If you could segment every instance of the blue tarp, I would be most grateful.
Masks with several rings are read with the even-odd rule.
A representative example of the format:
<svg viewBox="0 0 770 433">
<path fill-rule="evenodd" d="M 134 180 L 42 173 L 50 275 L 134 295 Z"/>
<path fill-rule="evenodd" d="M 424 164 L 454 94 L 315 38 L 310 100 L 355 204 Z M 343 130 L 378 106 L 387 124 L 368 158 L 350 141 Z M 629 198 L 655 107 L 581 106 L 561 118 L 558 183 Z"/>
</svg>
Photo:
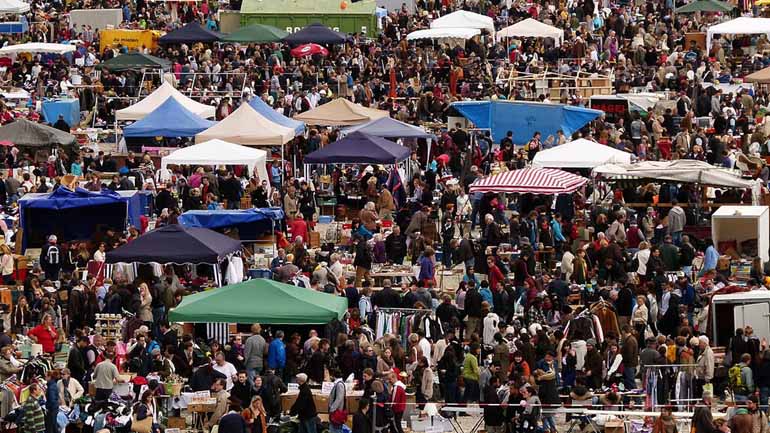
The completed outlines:
<svg viewBox="0 0 770 433">
<path fill-rule="evenodd" d="M 274 229 L 273 222 L 279 223 L 286 216 L 281 208 L 256 208 L 244 210 L 200 210 L 188 211 L 179 216 L 178 220 L 180 225 L 187 227 L 199 227 L 213 229 L 221 229 L 231 227 L 238 228 L 240 240 L 255 240 L 266 233 L 270 233 Z"/>
<path fill-rule="evenodd" d="M 256 111 L 264 117 L 271 121 L 280 125 L 294 130 L 296 135 L 300 135 L 304 133 L 305 129 L 305 122 L 295 120 L 285 116 L 275 110 L 271 107 L 259 97 L 254 97 L 249 101 L 249 105 Z"/>
<path fill-rule="evenodd" d="M 80 121 L 80 104 L 78 99 L 55 99 L 53 100 L 44 100 L 42 103 L 42 113 L 46 122 L 52 125 L 58 120 L 58 116 L 62 115 L 65 121 L 72 128 L 76 127 Z"/>
<path fill-rule="evenodd" d="M 348 134 L 357 131 L 380 137 L 389 138 L 429 138 L 436 139 L 435 135 L 427 132 L 422 128 L 405 123 L 389 117 L 384 117 L 375 119 L 363 124 L 347 127 L 341 132 Z"/>
<path fill-rule="evenodd" d="M 530 140 L 535 132 L 541 132 L 543 141 L 550 135 L 556 136 L 557 131 L 561 129 L 567 137 L 601 115 L 603 111 L 559 104 L 512 101 L 475 101 L 471 102 L 456 102 L 451 105 L 466 118 L 475 124 L 476 128 L 487 128 L 491 129 L 494 142 L 500 142 L 509 130 L 513 132 L 513 140 L 515 144 L 524 144 Z"/>
<path fill-rule="evenodd" d="M 140 217 L 142 209 L 141 200 L 137 191 L 127 191 L 115 192 L 105 189 L 100 192 L 92 192 L 79 187 L 73 191 L 61 186 L 52 193 L 27 194 L 19 200 L 20 212 L 20 227 L 24 230 L 23 247 L 38 247 L 44 244 L 46 238 L 51 234 L 56 234 L 60 241 L 91 239 L 94 233 L 107 226 L 120 232 L 124 231 L 128 223 L 137 227 L 141 225 Z"/>
<path fill-rule="evenodd" d="M 124 137 L 192 137 L 214 125 L 216 122 L 204 119 L 187 109 L 174 98 L 170 96 L 166 101 L 145 117 L 124 128 Z"/>
</svg>

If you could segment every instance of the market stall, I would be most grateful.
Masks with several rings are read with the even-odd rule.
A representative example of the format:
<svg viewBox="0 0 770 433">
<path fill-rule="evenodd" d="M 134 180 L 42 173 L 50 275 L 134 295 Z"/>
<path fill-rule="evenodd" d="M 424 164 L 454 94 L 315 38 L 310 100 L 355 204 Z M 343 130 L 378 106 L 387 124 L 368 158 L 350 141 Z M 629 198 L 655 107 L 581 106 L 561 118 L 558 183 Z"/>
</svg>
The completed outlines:
<svg viewBox="0 0 770 433">
<path fill-rule="evenodd" d="M 470 185 L 470 192 L 490 192 L 548 194 L 554 194 L 571 193 L 576 191 L 588 182 L 587 178 L 560 170 L 547 168 L 537 168 L 529 167 L 522 169 L 509 171 L 479 179 Z"/>
<path fill-rule="evenodd" d="M 556 137 L 558 129 L 562 131 L 567 137 L 601 115 L 602 111 L 567 105 L 548 103 L 512 101 L 497 101 L 472 101 L 454 102 L 451 106 L 472 122 L 477 128 L 491 129 L 493 140 L 498 143 L 505 137 L 508 131 L 513 131 L 513 142 L 517 144 L 523 144 L 530 140 L 535 132 L 541 132 L 544 139 L 551 135 Z"/>
<path fill-rule="evenodd" d="M 102 229 L 108 227 L 122 233 L 129 224 L 139 228 L 142 208 L 140 195 L 135 191 L 126 191 L 114 192 L 107 189 L 97 193 L 80 188 L 73 190 L 60 185 L 53 193 L 27 193 L 19 201 L 20 227 L 23 233 L 22 240 L 22 251 L 28 247 L 39 247 L 44 245 L 49 235 L 54 234 L 63 242 L 74 240 L 87 240 Z"/>
<path fill-rule="evenodd" d="M 248 104 L 242 104 L 239 108 L 221 121 L 196 135 L 195 139 L 196 144 L 215 139 L 221 140 L 242 145 L 265 146 L 282 146 L 294 139 L 296 133 L 294 129 L 287 128 L 269 120 L 260 114 Z"/>
<path fill-rule="evenodd" d="M 495 27 L 494 18 L 465 10 L 459 10 L 447 14 L 433 20 L 430 25 L 431 29 L 453 29 L 460 28 L 484 30 L 490 33 L 495 33 Z"/>
<path fill-rule="evenodd" d="M 348 126 L 362 124 L 378 118 L 388 117 L 389 113 L 386 111 L 369 108 L 360 105 L 343 98 L 338 98 L 317 107 L 316 108 L 294 116 L 294 119 L 302 121 L 309 125 L 328 126 Z"/>
<path fill-rule="evenodd" d="M 130 53 L 117 56 L 95 66 L 96 69 L 107 70 L 117 72 L 129 70 L 148 69 L 158 69 L 169 70 L 171 66 L 171 62 L 148 54 L 140 53 Z"/>
<path fill-rule="evenodd" d="M 123 132 L 125 137 L 192 137 L 216 124 L 216 122 L 204 119 L 186 108 L 178 101 L 174 98 L 169 98 L 150 114 L 126 127 Z"/>
<path fill-rule="evenodd" d="M 257 179 L 270 180 L 266 167 L 267 153 L 263 150 L 251 148 L 220 140 L 215 139 L 177 150 L 169 155 L 163 157 L 161 161 L 161 169 L 165 169 L 169 165 L 206 165 L 210 166 L 223 165 L 246 165 L 250 173 L 257 173 Z"/>
<path fill-rule="evenodd" d="M 229 34 L 223 37 L 222 41 L 226 42 L 249 43 L 266 43 L 277 42 L 289 35 L 286 31 L 264 24 L 253 24 L 245 27 L 242 27 L 236 31 Z"/>
<path fill-rule="evenodd" d="M 440 40 L 458 40 L 463 41 L 474 37 L 480 35 L 480 30 L 469 28 L 430 28 L 432 29 L 417 30 L 407 34 L 407 40 L 433 39 Z"/>
<path fill-rule="evenodd" d="M 312 325 L 325 324 L 335 319 L 342 320 L 347 311 L 347 298 L 328 294 L 267 279 L 258 278 L 185 297 L 177 307 L 169 311 L 169 321 L 189 323 L 256 323 L 274 325 Z"/>
<path fill-rule="evenodd" d="M 8 45 L 0 49 L 0 56 L 16 55 L 22 53 L 30 53 L 34 54 L 39 53 L 56 54 L 60 55 L 76 51 L 76 46 L 71 44 L 44 43 L 38 42 L 31 42 L 29 43 L 12 45 Z"/>
<path fill-rule="evenodd" d="M 607 164 L 594 168 L 592 175 L 609 179 L 634 177 L 644 179 L 654 179 L 723 187 L 752 188 L 757 184 L 754 180 L 743 179 L 738 171 L 713 166 L 704 161 L 683 159 L 671 161 L 648 161 L 632 164 Z"/>
<path fill-rule="evenodd" d="M 353 132 L 343 138 L 307 155 L 303 161 L 308 164 L 329 164 L 333 163 L 342 164 L 395 164 L 408 158 L 411 153 L 410 149 L 388 140 L 361 132 Z"/>
<path fill-rule="evenodd" d="M 76 136 L 51 127 L 22 118 L 0 127 L 0 141 L 8 141 L 19 147 L 25 147 L 50 149 L 56 146 L 70 147 L 76 143 Z"/>
<path fill-rule="evenodd" d="M 720 253 L 731 255 L 736 254 L 750 260 L 757 256 L 762 258 L 763 263 L 770 261 L 770 209 L 766 206 L 722 206 L 712 214 L 711 223 L 712 237 L 714 244 Z"/>
<path fill-rule="evenodd" d="M 180 28 L 172 31 L 162 36 L 158 41 L 161 44 L 178 44 L 187 43 L 206 42 L 210 43 L 219 41 L 223 36 L 217 32 L 208 29 L 201 26 L 197 21 L 193 21 Z"/>
<path fill-rule="evenodd" d="M 144 99 L 126 108 L 116 111 L 116 122 L 119 121 L 139 120 L 153 112 L 164 103 L 167 99 L 172 98 L 176 99 L 180 104 L 190 111 L 203 118 L 211 118 L 215 116 L 216 107 L 199 103 L 184 95 L 169 83 L 165 82 Z"/>
<path fill-rule="evenodd" d="M 295 131 L 295 135 L 302 135 L 305 131 L 305 123 L 300 121 L 295 120 L 285 116 L 271 107 L 260 97 L 253 97 L 248 103 L 254 110 L 268 120 L 284 127 L 292 129 Z"/>
<path fill-rule="evenodd" d="M 546 168 L 592 168 L 609 163 L 630 163 L 632 158 L 632 154 L 592 141 L 584 139 L 579 139 L 538 152 L 532 162 L 533 167 Z"/>
<path fill-rule="evenodd" d="M 285 214 L 281 208 L 253 208 L 241 210 L 193 210 L 185 212 L 179 216 L 179 224 L 188 227 L 201 227 L 216 230 L 227 228 L 237 228 L 241 242 L 254 242 L 261 239 L 265 234 L 272 234 L 277 224 L 285 218 Z"/>
<path fill-rule="evenodd" d="M 707 52 L 711 50 L 712 42 L 714 35 L 736 35 L 759 34 L 767 34 L 770 27 L 770 18 L 748 17 L 739 17 L 732 20 L 720 23 L 712 26 L 707 29 L 706 48 Z"/>
<path fill-rule="evenodd" d="M 500 40 L 504 38 L 523 38 L 527 37 L 540 38 L 550 38 L 554 39 L 556 47 L 560 46 L 564 41 L 564 30 L 551 26 L 531 18 L 527 18 L 503 29 L 496 33 L 496 39 Z"/>
<path fill-rule="evenodd" d="M 107 253 L 105 262 L 110 265 L 121 263 L 132 264 L 189 264 L 194 265 L 203 264 L 212 265 L 214 269 L 213 278 L 214 286 L 220 286 L 223 280 L 220 267 L 223 262 L 241 251 L 241 242 L 205 228 L 186 227 L 174 224 L 161 227 L 140 236 L 131 242 Z M 114 270 L 109 265 L 107 271 L 108 275 Z"/>
</svg>

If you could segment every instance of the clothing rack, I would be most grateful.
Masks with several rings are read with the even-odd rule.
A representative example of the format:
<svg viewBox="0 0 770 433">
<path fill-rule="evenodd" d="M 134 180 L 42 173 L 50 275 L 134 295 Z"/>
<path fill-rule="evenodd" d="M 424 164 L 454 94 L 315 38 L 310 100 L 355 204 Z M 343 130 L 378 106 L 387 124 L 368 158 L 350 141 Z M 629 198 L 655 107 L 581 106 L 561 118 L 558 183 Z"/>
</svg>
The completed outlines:
<svg viewBox="0 0 770 433">
<path fill-rule="evenodd" d="M 431 312 L 431 310 L 425 309 L 403 308 L 395 308 L 381 307 L 377 307 L 376 306 L 375 311 L 390 312 Z"/>
</svg>

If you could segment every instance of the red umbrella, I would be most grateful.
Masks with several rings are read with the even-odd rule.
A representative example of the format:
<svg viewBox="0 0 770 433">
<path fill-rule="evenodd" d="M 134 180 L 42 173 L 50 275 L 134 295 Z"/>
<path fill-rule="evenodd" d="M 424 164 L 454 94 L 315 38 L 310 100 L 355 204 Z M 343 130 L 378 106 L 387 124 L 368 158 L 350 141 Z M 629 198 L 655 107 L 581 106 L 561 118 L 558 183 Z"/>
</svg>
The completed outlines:
<svg viewBox="0 0 770 433">
<path fill-rule="evenodd" d="M 290 54 L 294 57 L 302 57 L 314 55 L 319 54 L 326 57 L 329 53 L 327 49 L 317 44 L 311 43 L 307 44 L 301 45 L 291 50 Z"/>
<path fill-rule="evenodd" d="M 14 145 L 14 143 L 10 141 L 6 140 L 2 140 L 1 142 L 0 140 L 0 146 L 9 147 L 15 146 Z"/>
<path fill-rule="evenodd" d="M 444 164 L 444 165 L 448 164 L 448 163 L 450 159 L 449 155 L 445 154 L 442 154 L 437 157 L 436 158 L 437 162 L 440 162 Z"/>
</svg>

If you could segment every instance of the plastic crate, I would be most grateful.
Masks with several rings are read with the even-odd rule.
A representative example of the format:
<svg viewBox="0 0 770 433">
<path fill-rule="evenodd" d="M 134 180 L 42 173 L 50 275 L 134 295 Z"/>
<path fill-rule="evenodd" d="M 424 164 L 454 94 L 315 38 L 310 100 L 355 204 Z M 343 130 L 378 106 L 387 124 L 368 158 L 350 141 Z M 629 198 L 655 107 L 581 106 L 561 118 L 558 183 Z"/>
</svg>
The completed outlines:
<svg viewBox="0 0 770 433">
<path fill-rule="evenodd" d="M 272 279 L 272 272 L 268 269 L 249 269 L 248 274 L 249 272 L 249 277 L 253 279 L 257 278 Z"/>
<path fill-rule="evenodd" d="M 329 215 L 322 215 L 318 217 L 318 223 L 321 224 L 329 224 L 333 222 L 333 216 Z"/>
</svg>

